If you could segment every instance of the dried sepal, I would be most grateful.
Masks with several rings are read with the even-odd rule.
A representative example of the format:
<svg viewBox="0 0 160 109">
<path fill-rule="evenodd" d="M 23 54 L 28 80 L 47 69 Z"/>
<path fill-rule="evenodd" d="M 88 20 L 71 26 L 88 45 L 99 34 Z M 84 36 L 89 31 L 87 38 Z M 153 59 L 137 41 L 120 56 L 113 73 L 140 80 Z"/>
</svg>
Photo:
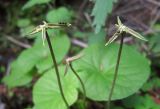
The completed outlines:
<svg viewBox="0 0 160 109">
<path fill-rule="evenodd" d="M 113 41 L 117 39 L 118 35 L 118 33 L 115 33 L 109 40 L 105 45 L 106 46 L 113 42 Z"/>
<path fill-rule="evenodd" d="M 66 66 L 65 70 L 64 75 L 66 75 L 68 71 L 68 69 L 71 63 L 72 62 L 82 57 L 83 55 L 83 53 L 81 53 L 75 56 L 71 57 L 70 57 L 66 59 Z"/>
<path fill-rule="evenodd" d="M 142 35 L 135 31 L 127 27 L 126 28 L 126 33 L 128 33 L 135 37 L 140 39 L 144 41 L 149 41 L 147 39 L 142 36 Z"/>
<path fill-rule="evenodd" d="M 123 24 L 122 23 L 118 15 L 117 19 L 117 23 L 119 23 L 114 25 L 117 27 L 117 31 L 116 32 L 109 40 L 105 45 L 106 47 L 108 45 L 118 38 L 119 35 L 120 37 L 120 34 L 124 33 L 122 32 L 128 33 L 137 38 L 144 41 L 147 41 L 147 39 L 145 38 L 140 34 L 132 29 L 128 27 Z"/>
<path fill-rule="evenodd" d="M 45 33 L 47 29 L 53 29 L 67 27 L 71 26 L 71 24 L 69 23 L 56 23 L 58 24 L 52 23 L 48 23 L 45 21 L 42 22 L 44 23 L 40 25 L 35 27 L 33 30 L 33 31 L 30 32 L 29 35 L 32 35 L 39 32 L 42 32 L 42 34 L 43 46 L 45 43 L 44 44 L 46 37 L 45 35 L 47 35 Z"/>
<path fill-rule="evenodd" d="M 117 19 L 118 25 L 123 25 L 118 15 Z"/>
</svg>

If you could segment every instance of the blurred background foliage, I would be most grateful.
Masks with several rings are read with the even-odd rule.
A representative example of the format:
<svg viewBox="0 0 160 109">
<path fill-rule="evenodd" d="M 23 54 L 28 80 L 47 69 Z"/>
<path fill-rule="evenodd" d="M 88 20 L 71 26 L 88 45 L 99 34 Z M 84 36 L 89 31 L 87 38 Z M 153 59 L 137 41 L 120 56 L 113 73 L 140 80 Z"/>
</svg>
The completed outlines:
<svg viewBox="0 0 160 109">
<path fill-rule="evenodd" d="M 5 0 L 1 0 L 0 3 L 0 64 L 0 109 L 29 109 L 33 107 L 32 91 L 33 85 L 44 72 L 49 71 L 53 67 L 51 63 L 51 58 L 47 49 L 44 49 L 41 44 L 41 32 L 33 36 L 28 36 L 28 34 L 35 26 L 41 24 L 43 20 L 51 23 L 64 22 L 68 22 L 73 25 L 71 28 L 58 30 L 50 30 L 48 31 L 51 38 L 54 39 L 53 44 L 55 51 L 57 60 L 60 65 L 65 64 L 64 59 L 68 56 L 73 56 L 89 45 L 100 43 L 105 43 L 108 38 L 111 37 L 115 30 L 114 25 L 116 21 L 116 16 L 120 16 L 123 20 L 124 24 L 142 33 L 149 41 L 144 43 L 130 37 L 125 37 L 125 43 L 132 46 L 137 49 L 151 61 L 151 73 L 148 80 L 140 90 L 133 95 L 121 100 L 114 101 L 112 104 L 113 109 L 160 109 L 160 4 L 159 0 L 84 0 L 78 1 L 68 0 Z M 88 99 L 87 103 L 88 105 L 88 109 L 103 109 L 104 102 L 96 102 Z M 80 98 L 71 108 L 84 109 Z M 78 86 L 77 85 L 74 86 L 73 89 Z M 70 100 L 74 101 L 75 98 Z M 10 87 L 15 87 L 11 89 Z"/>
</svg>

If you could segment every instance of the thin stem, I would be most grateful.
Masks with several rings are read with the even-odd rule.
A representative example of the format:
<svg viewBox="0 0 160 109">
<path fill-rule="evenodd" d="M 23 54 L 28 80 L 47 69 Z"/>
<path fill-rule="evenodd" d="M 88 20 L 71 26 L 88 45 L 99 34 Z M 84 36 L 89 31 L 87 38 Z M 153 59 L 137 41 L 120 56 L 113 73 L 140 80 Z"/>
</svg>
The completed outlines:
<svg viewBox="0 0 160 109">
<path fill-rule="evenodd" d="M 57 78 L 58 84 L 60 91 L 60 93 L 64 102 L 65 102 L 65 104 L 67 107 L 69 109 L 69 106 L 67 101 L 64 95 L 64 94 L 61 82 L 60 77 L 60 76 L 59 72 L 58 67 L 55 56 L 51 43 L 49 36 L 47 32 L 48 31 L 45 31 L 46 37 L 48 44 L 49 48 L 52 58 L 53 63 L 55 67 L 55 70 Z"/>
<path fill-rule="evenodd" d="M 73 67 L 71 63 L 69 65 L 72 71 L 78 79 L 80 81 L 84 95 L 84 99 L 83 97 L 84 103 L 84 107 L 86 107 L 85 100 L 86 102 L 86 92 L 85 87 L 82 80 L 78 74 L 76 72 Z"/>
<path fill-rule="evenodd" d="M 121 37 L 120 46 L 119 48 L 117 60 L 115 70 L 114 76 L 111 88 L 108 99 L 107 105 L 107 109 L 110 109 L 110 104 L 113 93 L 116 81 L 118 73 L 119 65 L 121 57 L 122 50 L 123 46 L 123 41 L 125 33 L 122 33 Z"/>
</svg>

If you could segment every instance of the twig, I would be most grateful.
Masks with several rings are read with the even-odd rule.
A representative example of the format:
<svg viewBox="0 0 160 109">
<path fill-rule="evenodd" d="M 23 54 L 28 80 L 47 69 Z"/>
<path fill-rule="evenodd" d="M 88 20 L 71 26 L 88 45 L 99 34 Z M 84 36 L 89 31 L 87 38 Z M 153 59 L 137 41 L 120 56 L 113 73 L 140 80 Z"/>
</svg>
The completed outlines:
<svg viewBox="0 0 160 109">
<path fill-rule="evenodd" d="M 146 0 L 149 2 L 155 5 L 160 7 L 160 2 L 153 0 Z"/>
<path fill-rule="evenodd" d="M 5 103 L 2 102 L 1 97 L 0 100 L 0 109 L 5 109 L 6 106 Z"/>
<path fill-rule="evenodd" d="M 88 13 L 84 13 L 84 15 L 87 21 L 93 30 L 94 30 L 93 26 L 92 25 L 92 21 Z"/>
<path fill-rule="evenodd" d="M 9 64 L 11 64 L 10 60 L 7 64 L 7 66 L 5 74 L 7 77 L 10 73 L 11 69 L 11 65 Z"/>
<path fill-rule="evenodd" d="M 80 14 L 84 9 L 88 1 L 89 0 L 84 0 L 82 4 L 81 4 L 78 12 L 79 14 L 77 15 L 81 15 Z"/>
<path fill-rule="evenodd" d="M 81 46 L 79 47 L 86 48 L 88 45 L 87 44 L 79 40 L 75 39 L 71 39 L 71 42 L 76 45 Z"/>
<path fill-rule="evenodd" d="M 135 23 L 140 24 L 141 27 L 149 31 L 153 31 L 150 27 L 140 21 L 139 21 L 135 18 L 130 17 L 130 20 L 134 21 Z"/>
<path fill-rule="evenodd" d="M 81 17 L 79 16 L 83 15 L 80 13 L 82 13 L 85 7 L 88 2 L 88 0 L 83 0 L 82 4 L 81 4 L 77 14 L 76 17 L 77 18 L 75 22 L 76 22 L 76 24 L 80 21 L 78 20 L 82 20 L 80 19 Z"/>
<path fill-rule="evenodd" d="M 32 47 L 28 44 L 26 44 L 15 39 L 9 36 L 6 36 L 7 40 L 8 40 L 17 45 L 24 48 L 29 48 Z"/>
<path fill-rule="evenodd" d="M 150 27 L 152 28 L 159 18 L 160 16 L 160 10 L 156 15 L 152 22 Z"/>
<path fill-rule="evenodd" d="M 114 15 L 120 15 L 125 14 L 130 12 L 135 11 L 142 9 L 143 9 L 143 7 L 138 5 L 139 6 L 136 6 L 124 9 L 124 10 L 117 11 Z"/>
</svg>

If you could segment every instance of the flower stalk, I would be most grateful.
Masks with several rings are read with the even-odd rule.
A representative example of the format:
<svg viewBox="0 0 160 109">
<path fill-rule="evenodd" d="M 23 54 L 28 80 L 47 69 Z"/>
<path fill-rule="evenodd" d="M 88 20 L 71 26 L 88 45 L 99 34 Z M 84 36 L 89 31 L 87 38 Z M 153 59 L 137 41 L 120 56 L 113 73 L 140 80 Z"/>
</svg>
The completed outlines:
<svg viewBox="0 0 160 109">
<path fill-rule="evenodd" d="M 54 51 L 52 47 L 52 46 L 49 36 L 47 32 L 47 29 L 54 29 L 66 27 L 70 27 L 72 25 L 69 23 L 65 23 L 61 22 L 56 24 L 54 23 L 48 23 L 44 21 L 43 20 L 43 24 L 37 26 L 28 34 L 31 35 L 32 35 L 39 32 L 42 32 L 42 35 L 43 45 L 45 45 L 45 40 L 47 40 L 48 45 L 52 59 L 54 67 L 55 65 L 55 70 L 57 78 L 59 89 L 60 89 L 60 93 L 65 104 L 67 108 L 68 109 L 69 109 L 69 105 L 64 95 L 64 94 L 61 81 L 60 77 L 60 73 L 59 72 L 58 67 L 55 56 Z"/>
<path fill-rule="evenodd" d="M 84 107 L 86 107 L 86 102 L 85 104 L 86 100 L 86 93 L 84 84 L 82 80 L 78 74 L 77 74 L 72 65 L 72 63 L 69 64 L 69 65 L 72 71 L 77 78 L 79 80 L 82 87 L 83 93 L 84 94 L 83 99 L 84 103 Z"/>
<path fill-rule="evenodd" d="M 117 27 L 117 31 L 116 32 L 109 40 L 106 44 L 105 46 L 106 46 L 110 44 L 120 36 L 121 38 L 120 45 L 118 53 L 116 65 L 114 75 L 113 81 L 111 87 L 110 93 L 109 94 L 108 101 L 106 107 L 106 109 L 110 109 L 110 104 L 112 96 L 114 91 L 114 86 L 115 88 L 116 81 L 118 74 L 119 65 L 121 58 L 122 51 L 123 45 L 123 40 L 126 33 L 128 33 L 136 38 L 141 39 L 139 40 L 147 41 L 147 39 L 137 32 L 135 31 L 123 24 L 122 23 L 119 17 L 117 17 L 117 21 L 118 23 L 114 25 Z"/>
<path fill-rule="evenodd" d="M 76 60 L 82 57 L 84 55 L 82 54 L 78 54 L 78 55 L 71 57 L 67 58 L 66 61 L 66 67 L 64 75 L 65 74 L 66 76 L 68 69 L 69 66 L 70 68 L 76 77 L 79 81 L 82 87 L 83 93 L 84 94 L 83 99 L 84 103 L 84 107 L 86 107 L 86 102 L 85 104 L 86 100 L 86 93 L 85 86 L 82 80 L 75 70 L 72 65 L 72 61 Z"/>
<path fill-rule="evenodd" d="M 111 88 L 108 99 L 107 105 L 107 109 L 110 109 L 110 104 L 112 96 L 114 91 L 114 86 L 115 88 L 116 81 L 118 74 L 119 65 L 121 58 L 122 51 L 123 47 L 123 41 L 125 34 L 125 33 L 124 31 L 121 35 L 120 47 L 119 48 L 117 59 L 115 70 L 114 75 L 113 81 L 111 87 Z"/>
<path fill-rule="evenodd" d="M 60 93 L 64 102 L 66 103 L 64 104 L 68 107 L 66 108 L 69 109 L 69 105 L 65 97 L 62 86 L 60 78 L 60 74 L 58 68 L 58 67 L 55 56 L 51 43 L 49 36 L 46 30 L 45 33 L 45 34 L 48 45 L 51 55 L 54 66 L 55 66 L 55 70 L 57 78 L 58 84 L 60 91 Z"/>
</svg>

